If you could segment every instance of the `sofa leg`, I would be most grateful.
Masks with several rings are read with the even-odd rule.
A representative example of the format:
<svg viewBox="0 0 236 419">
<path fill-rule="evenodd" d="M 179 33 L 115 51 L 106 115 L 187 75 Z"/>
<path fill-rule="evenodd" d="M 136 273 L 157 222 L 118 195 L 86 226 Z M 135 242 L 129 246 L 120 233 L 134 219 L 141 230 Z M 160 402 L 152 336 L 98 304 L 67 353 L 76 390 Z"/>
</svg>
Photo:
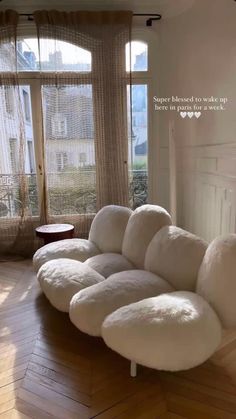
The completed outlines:
<svg viewBox="0 0 236 419">
<path fill-rule="evenodd" d="M 130 367 L 130 373 L 131 377 L 136 377 L 137 375 L 137 366 L 136 362 L 131 360 Z"/>
</svg>

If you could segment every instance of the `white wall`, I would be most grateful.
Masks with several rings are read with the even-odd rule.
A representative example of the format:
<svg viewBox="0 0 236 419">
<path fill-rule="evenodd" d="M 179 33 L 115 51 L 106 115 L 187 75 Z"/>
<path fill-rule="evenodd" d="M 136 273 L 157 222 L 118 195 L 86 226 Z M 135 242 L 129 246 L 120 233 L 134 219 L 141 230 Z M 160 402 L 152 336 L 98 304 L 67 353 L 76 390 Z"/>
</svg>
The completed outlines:
<svg viewBox="0 0 236 419">
<path fill-rule="evenodd" d="M 227 97 L 229 102 L 225 111 L 204 112 L 199 119 L 183 119 L 175 112 L 159 112 L 160 128 L 160 171 L 158 176 L 159 184 L 159 203 L 169 208 L 169 170 L 168 127 L 169 121 L 173 118 L 175 129 L 175 140 L 177 148 L 178 177 L 177 182 L 177 224 L 210 240 L 217 235 L 227 232 L 236 232 L 235 216 L 236 212 L 236 3 L 232 0 L 197 0 L 190 10 L 177 17 L 165 20 L 156 25 L 160 38 L 160 47 L 159 56 L 161 60 L 160 89 L 157 96 L 170 96 L 174 95 L 191 97 L 214 96 Z"/>
</svg>

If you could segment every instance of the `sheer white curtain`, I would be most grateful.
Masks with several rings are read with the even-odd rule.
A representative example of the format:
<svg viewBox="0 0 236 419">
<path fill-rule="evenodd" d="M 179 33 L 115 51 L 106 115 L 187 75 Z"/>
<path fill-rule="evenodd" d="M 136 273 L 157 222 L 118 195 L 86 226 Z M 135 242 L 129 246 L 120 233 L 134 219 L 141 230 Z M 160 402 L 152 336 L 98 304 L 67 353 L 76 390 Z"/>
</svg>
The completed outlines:
<svg viewBox="0 0 236 419">
<path fill-rule="evenodd" d="M 32 110 L 30 99 L 30 83 L 24 86 L 17 68 L 20 60 L 25 58 L 17 46 L 17 33 L 18 15 L 15 11 L 0 12 L 0 254 L 13 253 L 28 256 L 33 253 L 37 246 L 34 228 L 41 223 L 62 222 L 70 222 L 75 225 L 75 234 L 80 237 L 86 237 L 92 220 L 97 210 L 107 204 L 129 205 L 129 148 L 131 137 L 131 128 L 126 121 L 130 103 L 127 99 L 127 85 L 131 87 L 131 74 L 126 71 L 125 47 L 131 40 L 132 12 L 80 12 L 36 11 L 34 16 L 38 37 L 39 51 L 37 84 L 40 79 L 38 94 L 41 99 L 41 107 L 36 109 L 34 100 Z M 36 177 L 35 167 L 30 167 L 30 158 L 34 158 L 33 135 L 33 123 L 42 113 L 43 139 L 37 144 L 43 157 L 38 161 L 40 182 Z M 32 136 L 29 140 L 29 124 Z"/>
<path fill-rule="evenodd" d="M 36 180 L 35 175 L 28 173 L 26 165 L 26 120 L 23 105 L 22 89 L 18 82 L 17 67 L 16 42 L 16 33 L 18 18 L 18 14 L 10 9 L 4 12 L 0 12 L 0 254 L 22 254 L 27 255 L 31 254 L 34 249 L 35 244 L 34 235 L 34 228 L 32 218 L 32 189 L 36 184 Z M 37 201 L 35 204 L 35 210 L 37 213 Z"/>
<path fill-rule="evenodd" d="M 80 12 L 36 11 L 34 17 L 37 27 L 40 50 L 40 64 L 42 87 L 42 103 L 44 126 L 45 170 L 45 197 L 47 221 L 71 221 L 75 226 L 80 236 L 86 236 L 94 213 L 103 206 L 109 204 L 129 205 L 128 154 L 128 134 L 126 93 L 127 85 L 127 75 L 125 63 L 125 46 L 131 39 L 131 30 L 132 12 Z M 65 42 L 70 42 L 71 57 L 67 56 Z M 49 76 L 44 77 L 45 71 L 49 72 L 51 67 L 55 70 Z M 71 56 L 78 58 L 72 63 Z M 46 56 L 51 58 L 45 61 Z"/>
</svg>

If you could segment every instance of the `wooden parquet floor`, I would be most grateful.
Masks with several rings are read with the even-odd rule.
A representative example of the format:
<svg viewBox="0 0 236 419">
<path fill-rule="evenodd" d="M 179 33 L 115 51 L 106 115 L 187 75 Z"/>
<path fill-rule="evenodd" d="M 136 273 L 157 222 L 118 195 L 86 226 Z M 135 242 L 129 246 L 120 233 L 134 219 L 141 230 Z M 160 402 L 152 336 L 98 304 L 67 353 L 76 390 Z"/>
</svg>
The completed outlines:
<svg viewBox="0 0 236 419">
<path fill-rule="evenodd" d="M 53 418 L 62 419 L 83 419 L 87 418 L 108 419 L 116 418 L 123 419 L 179 419 L 183 418 L 204 419 L 236 419 L 236 332 L 232 331 L 227 334 L 221 347 L 211 360 L 199 367 L 189 371 L 173 374 L 156 371 L 146 368 L 139 368 L 136 379 L 129 377 L 129 362 L 108 349 L 100 339 L 92 338 L 81 333 L 70 323 L 68 315 L 60 313 L 52 308 L 39 289 L 30 261 L 0 263 L 0 418 L 13 419 L 26 418 L 41 419 Z"/>
</svg>

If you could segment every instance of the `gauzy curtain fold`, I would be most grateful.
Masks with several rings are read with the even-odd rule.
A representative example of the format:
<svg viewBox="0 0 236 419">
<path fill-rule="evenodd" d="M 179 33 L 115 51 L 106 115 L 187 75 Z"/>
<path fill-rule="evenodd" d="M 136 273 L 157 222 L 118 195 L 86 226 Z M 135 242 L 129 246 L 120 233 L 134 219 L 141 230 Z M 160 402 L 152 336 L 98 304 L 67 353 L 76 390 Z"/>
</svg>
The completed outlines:
<svg viewBox="0 0 236 419">
<path fill-rule="evenodd" d="M 1 256 L 9 254 L 21 254 L 27 256 L 34 250 L 34 229 L 32 219 L 32 214 L 30 204 L 30 194 L 32 182 L 31 174 L 27 174 L 25 158 L 26 158 L 26 133 L 25 120 L 22 102 L 22 91 L 18 83 L 17 68 L 16 33 L 18 18 L 18 14 L 10 9 L 4 12 L 0 12 L 0 252 Z M 33 182 L 36 181 L 35 176 Z"/>
<path fill-rule="evenodd" d="M 35 11 L 34 18 L 37 28 L 39 42 L 42 89 L 42 103 L 44 127 L 45 167 L 46 174 L 45 181 L 47 222 L 64 220 L 73 222 L 80 237 L 87 234 L 95 211 L 108 204 L 129 205 L 128 152 L 129 136 L 127 122 L 127 78 L 130 81 L 126 71 L 125 60 L 125 45 L 131 41 L 131 32 L 132 12 L 116 11 L 95 12 L 85 11 L 67 13 L 51 10 L 53 11 Z M 83 51 L 81 55 L 80 67 L 68 65 L 64 49 L 63 42 L 70 42 L 75 49 L 79 47 L 91 54 L 91 66 L 86 62 L 83 68 Z M 63 206 L 67 205 L 66 216 L 56 208 L 56 200 L 61 200 Z M 50 64 L 55 70 L 46 79 L 43 74 L 44 70 L 50 71 Z M 49 52 L 51 64 L 45 61 L 45 49 Z M 91 205 L 86 205 L 90 198 L 85 198 L 81 191 L 91 195 Z M 53 164 L 53 153 L 56 149 L 56 160 Z M 60 170 L 60 179 L 57 177 Z"/>
<path fill-rule="evenodd" d="M 39 57 L 37 64 L 40 72 L 41 96 L 42 104 L 41 109 L 32 109 L 33 113 L 41 114 L 44 134 L 43 143 L 39 145 L 43 158 L 40 176 L 43 178 L 38 192 L 35 165 L 30 165 L 30 156 L 34 154 L 30 91 L 30 84 L 23 85 L 19 81 L 17 65 L 25 58 L 21 55 L 20 44 L 17 52 L 17 33 L 18 15 L 15 11 L 0 12 L 0 259 L 7 254 L 32 255 L 38 244 L 34 229 L 39 223 L 62 222 L 69 222 L 75 225 L 75 234 L 79 237 L 86 237 L 95 212 L 107 204 L 129 205 L 128 149 L 131 138 L 130 127 L 127 123 L 127 115 L 131 105 L 127 99 L 127 85 L 130 86 L 130 75 L 126 71 L 125 45 L 131 41 L 131 30 L 132 12 L 80 12 L 36 11 L 34 15 L 38 35 Z"/>
</svg>

